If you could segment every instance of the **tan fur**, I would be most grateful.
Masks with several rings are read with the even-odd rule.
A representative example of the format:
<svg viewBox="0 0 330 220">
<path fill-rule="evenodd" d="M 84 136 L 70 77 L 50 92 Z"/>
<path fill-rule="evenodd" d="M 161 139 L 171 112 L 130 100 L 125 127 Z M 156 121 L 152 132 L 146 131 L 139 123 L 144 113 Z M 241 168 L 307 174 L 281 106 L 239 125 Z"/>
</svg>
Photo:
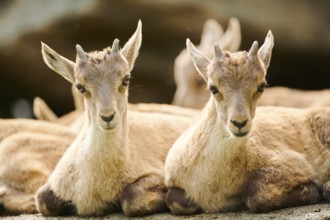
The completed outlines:
<svg viewBox="0 0 330 220">
<path fill-rule="evenodd" d="M 0 141 L 9 136 L 20 132 L 28 132 L 46 134 L 51 134 L 64 137 L 68 135 L 69 131 L 69 135 L 75 133 L 71 131 L 65 126 L 59 125 L 52 123 L 48 122 L 38 121 L 31 119 L 0 119 Z"/>
<path fill-rule="evenodd" d="M 185 107 L 201 109 L 205 104 L 209 98 L 209 94 L 206 89 L 206 85 L 204 81 L 196 71 L 189 55 L 188 51 L 184 48 L 176 58 L 174 64 L 174 77 L 177 88 L 173 98 L 172 104 Z M 208 56 L 212 56 L 212 47 L 215 42 L 219 42 L 223 50 L 228 50 L 234 52 L 238 50 L 241 42 L 241 33 L 239 21 L 235 18 L 231 18 L 229 21 L 228 28 L 224 34 L 221 25 L 216 20 L 212 19 L 207 20 L 204 25 L 200 44 L 197 48 Z"/>
<path fill-rule="evenodd" d="M 46 182 L 49 175 L 54 168 L 57 162 L 67 148 L 76 136 L 74 132 L 70 131 L 67 127 L 50 123 L 27 119 L 2 119 L 0 122 L 0 203 L 3 208 L 0 214 L 9 214 L 32 213 L 36 213 L 34 194 L 39 187 Z"/>
<path fill-rule="evenodd" d="M 77 46 L 77 59 L 75 64 L 59 55 L 43 43 L 42 48 L 43 57 L 48 66 L 66 78 L 82 92 L 85 105 L 85 123 L 78 136 L 63 156 L 46 184 L 38 190 L 36 195 L 38 210 L 45 215 L 61 215 L 67 212 L 83 216 L 96 215 L 103 215 L 115 211 L 121 206 L 125 215 L 134 216 L 149 214 L 166 210 L 165 199 L 166 189 L 163 182 L 163 168 L 165 158 L 170 147 L 181 132 L 188 126 L 192 117 L 151 112 L 127 111 L 128 81 L 126 80 L 132 70 L 141 42 L 141 26 L 140 21 L 137 30 L 126 44 L 123 49 L 119 51 L 116 39 L 112 48 L 108 48 L 100 52 L 87 53 L 83 52 L 81 47 Z M 67 210 L 67 206 L 74 209 Z"/>
<path fill-rule="evenodd" d="M 193 214 L 200 210 L 210 213 L 240 210 L 244 204 L 251 212 L 264 212 L 284 207 L 316 203 L 322 200 L 318 182 L 324 183 L 330 179 L 330 153 L 329 149 L 330 131 L 330 108 L 301 109 L 273 107 L 260 107 L 256 110 L 256 102 L 260 98 L 265 80 L 266 70 L 269 64 L 273 43 L 273 35 L 269 32 L 263 46 L 257 51 L 258 43 L 254 43 L 249 53 L 245 52 L 232 53 L 219 51 L 215 45 L 215 58 L 210 60 L 200 52 L 187 40 L 187 46 L 198 72 L 205 78 L 211 91 L 215 91 L 202 112 L 199 119 L 179 137 L 169 152 L 165 165 L 165 182 L 169 189 L 167 197 L 167 203 L 174 214 Z M 176 198 L 173 192 L 180 192 L 183 198 Z"/>
<path fill-rule="evenodd" d="M 76 132 L 79 132 L 84 121 L 84 113 L 81 109 L 76 109 L 58 118 L 53 111 L 49 107 L 44 100 L 38 97 L 34 98 L 34 103 L 33 107 L 35 115 L 38 120 L 48 121 L 68 126 L 71 129 Z M 128 110 L 131 111 L 143 112 L 158 113 L 178 115 L 182 116 L 193 117 L 197 115 L 200 111 L 198 110 L 176 106 L 166 104 L 150 103 L 139 103 L 135 104 L 129 103 L 128 106 Z"/>
<path fill-rule="evenodd" d="M 44 100 L 38 97 L 35 98 L 33 104 L 33 110 L 35 117 L 39 120 L 47 121 L 56 123 L 68 126 L 71 129 L 76 132 L 79 132 L 84 121 L 83 111 L 84 111 L 83 103 L 81 94 L 77 92 L 77 90 L 73 85 L 72 88 L 72 93 L 74 104 L 75 109 L 72 111 L 60 117 L 57 116 L 51 109 Z"/>
<path fill-rule="evenodd" d="M 314 90 L 305 90 L 293 89 L 285 87 L 272 87 L 268 88 L 258 102 L 258 105 L 263 106 L 275 106 L 292 107 L 301 108 L 321 106 L 330 106 L 330 89 L 318 90 L 312 91 Z"/>
<path fill-rule="evenodd" d="M 173 104 L 175 105 L 199 109 L 203 108 L 209 99 L 210 94 L 209 93 L 205 82 L 196 71 L 186 49 L 185 49 L 176 57 L 174 65 L 174 77 L 177 88 L 173 100 Z M 278 106 L 302 108 L 317 106 L 330 106 L 330 89 L 310 91 L 294 89 L 283 87 L 271 87 L 266 90 L 258 102 L 258 106 Z M 197 48 L 208 57 L 212 57 L 212 47 L 214 42 L 218 42 L 222 49 L 234 52 L 238 50 L 240 45 L 241 37 L 239 22 L 235 19 L 231 19 L 226 33 L 222 34 L 223 32 L 221 27 L 215 20 L 209 20 L 205 23 L 202 35 L 202 43 Z"/>
</svg>

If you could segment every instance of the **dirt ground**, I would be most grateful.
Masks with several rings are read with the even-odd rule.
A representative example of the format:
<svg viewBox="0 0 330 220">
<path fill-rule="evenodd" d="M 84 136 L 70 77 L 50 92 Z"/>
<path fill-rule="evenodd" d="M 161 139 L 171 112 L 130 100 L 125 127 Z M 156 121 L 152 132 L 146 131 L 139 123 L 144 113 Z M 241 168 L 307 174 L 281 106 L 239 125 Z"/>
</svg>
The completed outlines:
<svg viewBox="0 0 330 220">
<path fill-rule="evenodd" d="M 212 219 L 231 220 L 235 219 L 250 220 L 275 220 L 279 219 L 288 220 L 330 220 L 330 204 L 324 204 L 315 205 L 291 208 L 284 209 L 269 213 L 259 214 L 253 214 L 246 212 L 231 213 L 219 214 L 205 214 L 189 216 L 183 216 L 177 217 L 167 213 L 138 218 L 133 219 L 149 220 L 151 219 L 155 220 L 182 219 L 188 220 L 207 219 Z M 32 215 L 10 216 L 0 218 L 0 219 L 5 220 L 35 220 L 66 220 L 89 219 L 109 219 L 113 220 L 122 219 L 132 219 L 124 216 L 120 213 L 110 215 L 106 216 L 97 218 L 88 218 L 66 217 L 44 217 L 40 215 Z"/>
</svg>

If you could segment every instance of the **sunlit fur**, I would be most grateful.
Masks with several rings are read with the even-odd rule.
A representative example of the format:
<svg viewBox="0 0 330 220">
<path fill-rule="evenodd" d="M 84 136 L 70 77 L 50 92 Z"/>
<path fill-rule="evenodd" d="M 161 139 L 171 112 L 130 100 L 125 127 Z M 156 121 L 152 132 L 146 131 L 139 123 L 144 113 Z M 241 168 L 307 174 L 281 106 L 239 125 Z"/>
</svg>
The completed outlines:
<svg viewBox="0 0 330 220">
<path fill-rule="evenodd" d="M 135 33 L 120 51 L 113 48 L 118 47 L 115 40 L 113 47 L 97 52 L 87 53 L 83 52 L 81 47 L 77 46 L 78 57 L 75 63 L 64 58 L 43 43 L 42 49 L 43 57 L 48 66 L 67 79 L 79 89 L 84 97 L 85 123 L 78 136 L 61 159 L 48 181 L 36 194 L 38 210 L 45 215 L 77 214 L 82 216 L 103 215 L 122 209 L 125 215 L 132 216 L 146 215 L 167 210 L 164 199 L 166 192 L 163 181 L 164 170 L 163 172 L 164 161 L 168 151 L 174 141 L 190 122 L 192 117 L 168 114 L 127 111 L 128 101 L 128 83 L 125 79 L 130 75 L 141 44 L 141 23 Z M 68 213 L 64 213 L 68 203 L 74 208 Z M 111 120 L 105 119 L 111 115 Z"/>
<path fill-rule="evenodd" d="M 311 107 L 326 106 L 330 106 L 330 89 L 316 90 L 310 90 L 292 89 L 292 88 L 276 86 L 277 87 L 272 87 L 268 88 L 258 102 L 258 105 L 263 106 L 280 106 L 287 107 L 304 108 Z"/>
<path fill-rule="evenodd" d="M 265 83 L 266 70 L 269 64 L 273 46 L 273 35 L 269 32 L 264 43 L 255 55 L 252 51 L 232 53 L 222 51 L 217 58 L 209 59 L 195 48 L 188 39 L 187 46 L 197 70 L 207 82 L 208 86 L 213 85 L 215 93 L 210 98 L 197 121 L 184 132 L 177 140 L 169 152 L 165 165 L 165 183 L 169 188 L 169 192 L 180 191 L 186 198 L 177 198 L 172 194 L 167 194 L 167 203 L 174 214 L 192 214 L 200 211 L 209 213 L 241 210 L 245 206 L 252 212 L 265 212 L 284 207 L 316 203 L 322 201 L 321 184 L 329 180 L 330 174 L 330 108 L 325 107 L 305 110 L 289 108 L 271 107 L 256 107 L 256 102 L 260 98 L 262 91 L 261 85 Z M 240 122 L 248 120 L 240 129 L 232 121 Z"/>
<path fill-rule="evenodd" d="M 67 127 L 46 122 L 43 122 L 30 119 L 2 119 L 0 122 L 0 204 L 2 208 L 0 211 L 0 215 L 9 214 L 36 213 L 37 211 L 35 205 L 34 195 L 36 191 L 41 185 L 45 183 L 48 177 L 56 165 L 57 162 L 74 139 L 76 134 Z"/>
<path fill-rule="evenodd" d="M 80 131 L 83 124 L 85 118 L 83 109 L 77 108 L 70 112 L 60 117 L 56 116 L 52 109 L 49 107 L 45 101 L 38 97 L 34 98 L 33 108 L 34 112 L 38 120 L 47 121 L 67 126 L 73 131 L 78 132 Z M 200 112 L 199 110 L 166 104 L 152 103 L 138 103 L 134 104 L 130 103 L 128 105 L 128 110 L 133 111 L 149 113 L 159 113 L 166 114 L 183 116 L 192 117 L 196 116 Z M 77 98 L 81 98 L 81 94 L 73 93 L 74 100 Z"/>
</svg>

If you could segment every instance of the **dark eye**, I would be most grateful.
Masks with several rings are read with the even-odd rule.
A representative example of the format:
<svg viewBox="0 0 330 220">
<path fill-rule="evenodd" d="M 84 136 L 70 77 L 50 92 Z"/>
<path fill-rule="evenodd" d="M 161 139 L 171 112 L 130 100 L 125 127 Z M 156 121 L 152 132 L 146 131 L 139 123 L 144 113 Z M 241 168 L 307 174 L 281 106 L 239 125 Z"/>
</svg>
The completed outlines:
<svg viewBox="0 0 330 220">
<path fill-rule="evenodd" d="M 82 94 L 86 92 L 87 91 L 85 87 L 80 84 L 77 84 L 76 87 L 81 94 L 82 92 Z"/>
<path fill-rule="evenodd" d="M 265 83 L 263 83 L 259 85 L 257 91 L 257 92 L 262 93 L 264 90 L 266 86 L 267 88 L 267 84 Z"/>
<path fill-rule="evenodd" d="M 219 91 L 216 87 L 211 85 L 209 88 L 212 94 L 215 95 L 219 93 Z"/>
<path fill-rule="evenodd" d="M 125 76 L 122 82 L 122 86 L 128 86 L 130 81 L 130 75 L 126 75 L 128 76 Z"/>
</svg>

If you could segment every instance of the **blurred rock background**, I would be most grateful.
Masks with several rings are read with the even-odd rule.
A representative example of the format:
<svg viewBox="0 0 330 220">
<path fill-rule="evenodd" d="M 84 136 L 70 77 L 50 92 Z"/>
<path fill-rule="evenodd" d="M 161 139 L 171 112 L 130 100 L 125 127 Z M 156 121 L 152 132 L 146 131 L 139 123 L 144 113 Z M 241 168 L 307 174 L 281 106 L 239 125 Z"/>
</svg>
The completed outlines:
<svg viewBox="0 0 330 220">
<path fill-rule="evenodd" d="M 30 110 L 34 96 L 40 96 L 60 115 L 71 110 L 73 106 L 69 82 L 51 70 L 43 63 L 40 51 L 40 41 L 44 42 L 56 51 L 71 60 L 75 60 L 75 44 L 80 43 L 85 51 L 100 50 L 112 44 L 114 39 L 118 38 L 123 46 L 135 30 L 139 18 L 143 22 L 143 42 L 133 75 L 130 92 L 130 102 L 149 102 L 170 103 L 175 89 L 173 78 L 173 60 L 185 45 L 185 40 L 188 36 L 195 44 L 199 43 L 203 24 L 209 18 L 215 18 L 226 28 L 229 18 L 233 16 L 240 20 L 242 31 L 242 42 L 241 49 L 249 49 L 254 39 L 262 43 L 268 30 L 272 30 L 275 37 L 275 46 L 267 80 L 272 87 L 278 85 L 304 89 L 317 89 L 330 88 L 330 1 L 324 0 L 203 0 L 72 0 L 0 0 L 0 117 L 32 117 Z"/>
</svg>

